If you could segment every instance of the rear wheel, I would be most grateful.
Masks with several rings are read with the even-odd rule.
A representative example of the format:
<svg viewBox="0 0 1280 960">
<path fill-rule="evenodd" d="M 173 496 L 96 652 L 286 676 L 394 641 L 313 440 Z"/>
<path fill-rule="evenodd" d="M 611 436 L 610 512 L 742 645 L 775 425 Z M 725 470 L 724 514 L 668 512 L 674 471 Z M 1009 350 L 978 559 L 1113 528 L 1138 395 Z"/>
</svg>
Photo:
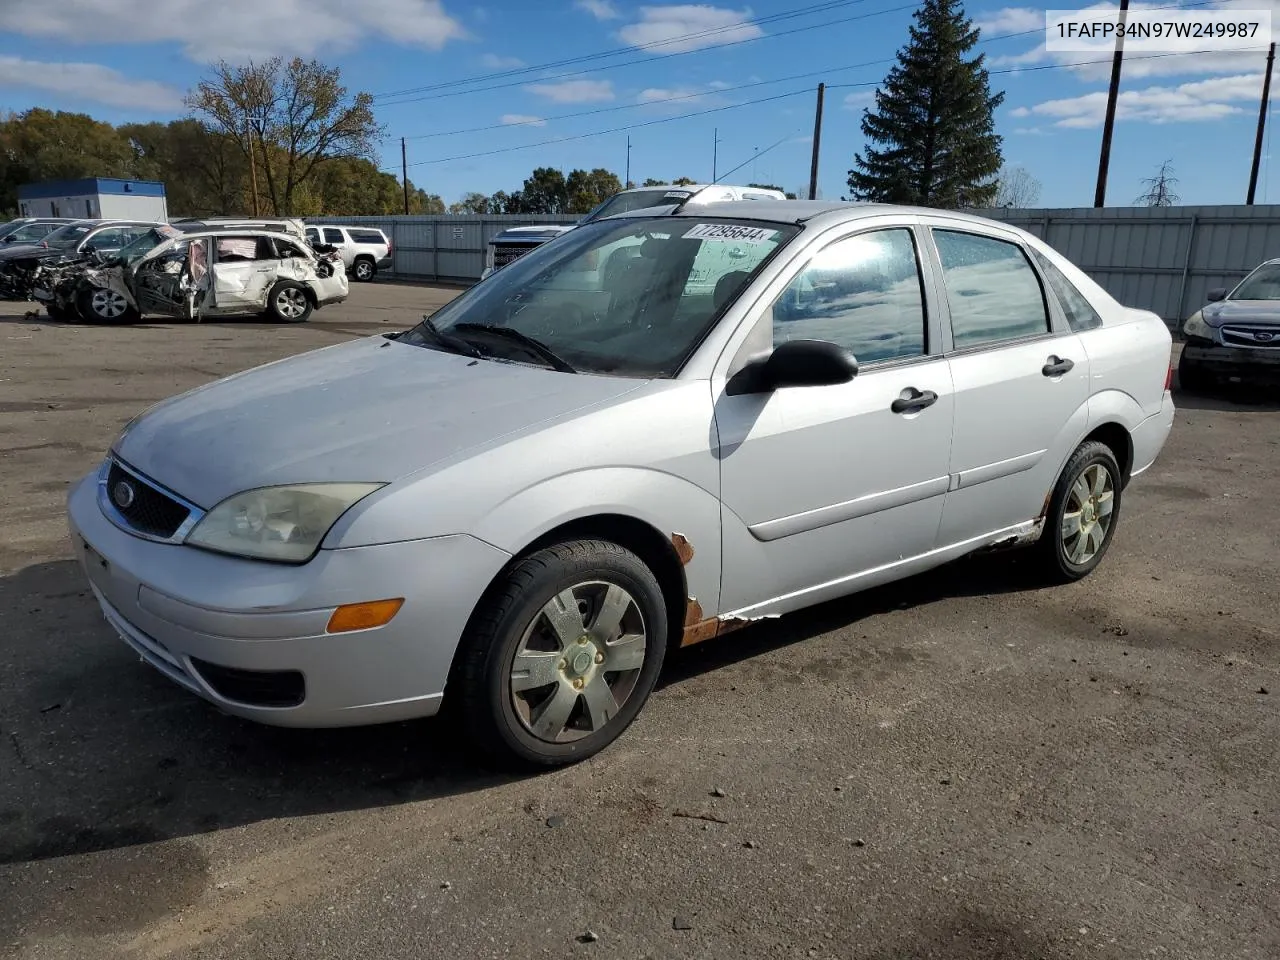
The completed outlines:
<svg viewBox="0 0 1280 960">
<path fill-rule="evenodd" d="M 545 768 L 581 761 L 607 747 L 631 724 L 653 689 L 665 655 L 667 614 L 661 589 L 651 570 L 633 553 L 609 541 L 585 540 L 553 545 L 518 561 L 503 581 L 482 598 L 459 653 L 457 677 L 460 714 L 473 738 L 502 766 Z"/>
<path fill-rule="evenodd" d="M 362 282 L 367 282 L 372 281 L 376 273 L 376 267 L 374 262 L 368 258 L 362 257 L 356 259 L 353 264 L 352 273 L 356 280 Z"/>
<path fill-rule="evenodd" d="M 1044 532 L 1036 545 L 1040 571 L 1050 581 L 1063 583 L 1083 579 L 1100 563 L 1110 545 L 1119 515 L 1122 493 L 1120 468 L 1111 449 L 1101 442 L 1087 441 L 1076 450 L 1061 474 L 1052 495 Z"/>
<path fill-rule="evenodd" d="M 291 323 L 305 322 L 309 317 L 313 308 L 305 288 L 297 282 L 282 279 L 273 286 L 268 296 L 268 310 L 273 317 L 282 322 Z"/>
</svg>

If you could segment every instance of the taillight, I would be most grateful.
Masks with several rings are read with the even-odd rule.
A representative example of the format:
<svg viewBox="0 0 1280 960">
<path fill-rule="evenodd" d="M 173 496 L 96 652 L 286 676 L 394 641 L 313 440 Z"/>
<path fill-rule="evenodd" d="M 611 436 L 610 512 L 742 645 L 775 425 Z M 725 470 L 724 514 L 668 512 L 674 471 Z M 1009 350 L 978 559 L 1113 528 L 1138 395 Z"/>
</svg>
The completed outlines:
<svg viewBox="0 0 1280 960">
<path fill-rule="evenodd" d="M 1174 366 L 1172 362 L 1170 362 L 1167 372 L 1164 389 L 1168 391 L 1172 389 L 1174 374 Z"/>
</svg>

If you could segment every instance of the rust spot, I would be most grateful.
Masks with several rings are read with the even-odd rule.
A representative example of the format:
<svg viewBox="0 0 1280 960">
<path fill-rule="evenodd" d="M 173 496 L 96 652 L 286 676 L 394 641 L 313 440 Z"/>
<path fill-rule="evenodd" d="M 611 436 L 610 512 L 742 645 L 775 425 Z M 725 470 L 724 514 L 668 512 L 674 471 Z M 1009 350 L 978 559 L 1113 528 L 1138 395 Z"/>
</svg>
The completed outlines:
<svg viewBox="0 0 1280 960">
<path fill-rule="evenodd" d="M 1049 509 L 1053 491 L 1051 488 L 1045 498 L 1040 513 L 1036 519 L 1042 519 L 1046 517 Z"/>
<path fill-rule="evenodd" d="M 696 599 L 690 597 L 687 602 L 683 633 L 680 644 L 682 648 L 716 637 L 719 631 L 719 621 L 715 618 L 704 619 L 702 608 Z"/>
<path fill-rule="evenodd" d="M 677 533 L 672 533 L 670 540 L 682 565 L 686 565 L 693 559 L 695 552 L 691 544 L 683 534 Z"/>
</svg>

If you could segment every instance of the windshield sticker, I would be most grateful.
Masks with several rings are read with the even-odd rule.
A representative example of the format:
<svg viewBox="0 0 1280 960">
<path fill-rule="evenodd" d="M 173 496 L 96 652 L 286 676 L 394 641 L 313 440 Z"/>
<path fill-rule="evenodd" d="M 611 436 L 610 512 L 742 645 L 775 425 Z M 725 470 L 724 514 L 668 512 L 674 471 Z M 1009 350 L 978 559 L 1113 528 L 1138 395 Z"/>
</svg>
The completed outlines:
<svg viewBox="0 0 1280 960">
<path fill-rule="evenodd" d="M 773 239 L 777 234 L 777 230 L 729 224 L 698 224 L 683 235 L 685 239 L 696 239 L 712 241 L 735 242 L 751 244 L 761 244 Z"/>
</svg>

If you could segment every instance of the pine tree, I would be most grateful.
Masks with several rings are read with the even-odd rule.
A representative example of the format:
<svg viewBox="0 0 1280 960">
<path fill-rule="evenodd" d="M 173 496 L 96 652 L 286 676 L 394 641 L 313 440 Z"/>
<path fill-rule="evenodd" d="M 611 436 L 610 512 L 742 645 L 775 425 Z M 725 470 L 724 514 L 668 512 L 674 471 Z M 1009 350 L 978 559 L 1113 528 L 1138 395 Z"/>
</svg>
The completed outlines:
<svg viewBox="0 0 1280 960">
<path fill-rule="evenodd" d="M 995 200 L 1003 139 L 994 132 L 993 110 L 1003 102 L 1004 92 L 992 95 L 982 53 L 969 60 L 965 55 L 976 45 L 980 32 L 965 14 L 960 0 L 925 0 L 914 16 L 916 23 L 910 27 L 910 40 L 897 54 L 898 61 L 876 93 L 876 110 L 863 110 L 862 131 L 872 145 L 855 157 L 855 169 L 849 171 L 848 185 L 855 199 L 946 208 L 988 206 Z"/>
</svg>

